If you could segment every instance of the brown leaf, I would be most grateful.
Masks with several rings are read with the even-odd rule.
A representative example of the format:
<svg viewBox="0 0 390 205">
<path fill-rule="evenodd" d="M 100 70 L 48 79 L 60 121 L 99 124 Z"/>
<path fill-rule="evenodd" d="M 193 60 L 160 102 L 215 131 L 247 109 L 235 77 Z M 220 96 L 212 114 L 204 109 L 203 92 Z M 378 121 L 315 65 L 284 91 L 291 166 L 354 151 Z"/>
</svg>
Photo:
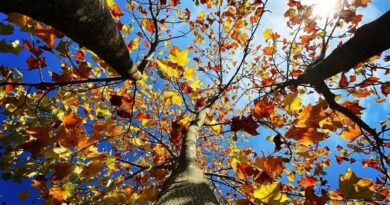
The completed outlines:
<svg viewBox="0 0 390 205">
<path fill-rule="evenodd" d="M 73 164 L 65 163 L 66 162 L 61 162 L 54 165 L 54 173 L 51 178 L 51 179 L 53 182 L 57 182 L 61 181 L 72 173 L 75 167 Z"/>
<path fill-rule="evenodd" d="M 387 96 L 390 92 L 390 83 L 388 82 L 381 85 L 381 90 L 383 94 L 387 97 Z"/>
<path fill-rule="evenodd" d="M 330 198 L 325 190 L 322 190 L 322 196 L 320 197 L 315 194 L 313 187 L 307 187 L 305 190 L 305 200 L 304 205 L 325 205 L 330 199 Z"/>
<path fill-rule="evenodd" d="M 82 119 L 76 114 L 72 112 L 73 113 L 69 113 L 65 115 L 64 114 L 63 122 L 66 127 L 73 127 L 81 123 L 82 121 Z"/>
<path fill-rule="evenodd" d="M 266 172 L 270 175 L 276 176 L 277 177 L 281 175 L 283 171 L 284 167 L 283 166 L 283 158 L 279 156 L 276 157 L 274 156 L 263 157 L 265 156 L 258 158 L 256 158 L 255 165 L 259 168 Z"/>
<path fill-rule="evenodd" d="M 231 130 L 236 132 L 241 130 L 246 132 L 252 135 L 255 135 L 260 134 L 255 130 L 258 128 L 258 124 L 254 121 L 251 115 L 250 115 L 246 117 L 242 116 L 243 117 L 233 117 L 232 119 Z"/>
<path fill-rule="evenodd" d="M 322 141 L 328 138 L 329 136 L 326 134 L 322 132 L 319 132 L 318 133 L 317 128 L 307 127 L 302 128 L 298 127 L 293 127 L 286 133 L 285 137 L 288 138 L 292 138 L 305 145 L 317 144 L 321 141 Z"/>
<path fill-rule="evenodd" d="M 50 48 L 54 48 L 54 46 L 55 40 L 57 36 L 60 36 L 59 32 L 52 27 L 50 26 L 43 26 L 42 24 L 38 23 L 36 28 L 35 30 L 35 34 L 45 42 Z"/>
</svg>

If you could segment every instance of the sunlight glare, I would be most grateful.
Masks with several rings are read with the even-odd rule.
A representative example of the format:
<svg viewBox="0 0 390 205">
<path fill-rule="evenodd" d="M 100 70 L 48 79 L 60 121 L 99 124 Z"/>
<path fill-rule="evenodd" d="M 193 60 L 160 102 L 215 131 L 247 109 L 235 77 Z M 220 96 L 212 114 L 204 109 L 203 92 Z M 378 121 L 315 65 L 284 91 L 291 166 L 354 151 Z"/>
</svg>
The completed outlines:
<svg viewBox="0 0 390 205">
<path fill-rule="evenodd" d="M 316 16 L 323 18 L 325 18 L 328 16 L 330 16 L 335 13 L 339 3 L 339 0 L 303 0 L 300 2 L 304 5 L 313 5 L 313 15 Z"/>
</svg>

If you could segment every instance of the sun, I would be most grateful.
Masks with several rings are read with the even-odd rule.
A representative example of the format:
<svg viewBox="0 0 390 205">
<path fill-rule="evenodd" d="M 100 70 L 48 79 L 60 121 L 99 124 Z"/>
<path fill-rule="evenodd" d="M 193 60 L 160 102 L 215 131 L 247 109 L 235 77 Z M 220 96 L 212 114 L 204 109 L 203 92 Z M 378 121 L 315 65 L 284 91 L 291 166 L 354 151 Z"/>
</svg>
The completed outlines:
<svg viewBox="0 0 390 205">
<path fill-rule="evenodd" d="M 300 2 L 304 5 L 313 5 L 313 15 L 316 16 L 323 18 L 325 18 L 332 15 L 336 12 L 337 8 L 340 3 L 340 0 L 303 0 Z"/>
</svg>

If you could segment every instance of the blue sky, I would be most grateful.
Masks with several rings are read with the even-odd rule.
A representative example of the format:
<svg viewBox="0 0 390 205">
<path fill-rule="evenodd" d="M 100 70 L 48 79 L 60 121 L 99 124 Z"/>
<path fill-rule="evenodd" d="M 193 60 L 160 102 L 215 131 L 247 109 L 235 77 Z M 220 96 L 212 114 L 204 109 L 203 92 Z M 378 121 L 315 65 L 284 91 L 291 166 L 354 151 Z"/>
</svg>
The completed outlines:
<svg viewBox="0 0 390 205">
<path fill-rule="evenodd" d="M 38 191 L 30 187 L 30 180 L 24 180 L 21 184 L 17 184 L 0 179 L 0 202 L 7 202 L 7 204 L 31 204 L 31 201 L 38 195 Z M 264 16 L 264 24 L 260 27 L 260 32 L 269 27 L 282 35 L 288 32 L 285 28 L 284 18 L 282 16 L 286 9 L 286 1 L 278 0 L 270 0 L 269 5 L 269 9 L 273 12 Z M 27 66 L 25 60 L 29 55 L 28 51 L 24 51 L 19 55 L 8 54 L 0 53 L 1 64 L 12 67 L 18 67 L 25 75 L 24 80 L 38 82 L 38 72 L 27 71 Z M 333 160 L 333 165 L 328 171 L 333 176 L 328 179 L 333 188 L 338 188 L 338 176 L 345 173 L 346 167 L 352 167 L 356 172 L 359 177 L 365 177 L 374 178 L 378 175 L 377 171 L 370 168 L 362 169 L 358 162 L 351 165 L 346 163 L 339 165 Z M 374 106 L 370 106 L 372 101 L 376 99 L 369 98 L 363 101 L 362 105 L 367 108 L 362 117 L 372 126 L 377 127 L 378 121 L 388 118 L 387 114 L 390 109 L 389 104 L 382 104 Z M 364 15 L 363 23 L 367 23 L 375 19 L 390 9 L 390 1 L 386 0 L 373 0 L 373 4 L 370 4 L 368 8 L 359 11 Z M 273 146 L 271 142 L 264 144 L 264 138 L 270 135 L 274 135 L 274 132 L 264 129 L 258 129 L 261 135 L 249 138 L 248 142 L 242 142 L 242 146 L 250 146 L 254 150 L 258 152 L 262 151 L 273 152 Z M 1 40 L 4 38 L 9 41 L 19 40 L 21 44 L 23 39 L 32 39 L 29 35 L 16 31 L 14 35 L 8 36 L 0 36 Z M 335 143 L 346 143 L 341 141 L 339 136 L 333 135 L 322 144 L 332 147 L 331 152 L 336 154 L 335 147 Z M 46 55 L 49 67 L 48 70 L 58 71 L 60 66 L 58 60 L 52 55 Z M 17 200 L 18 193 L 24 190 L 31 190 L 30 198 L 23 202 Z M 185 39 L 179 39 L 172 42 L 171 45 L 175 45 L 180 47 L 184 47 L 192 43 Z M 318 96 L 311 96 L 306 99 L 307 102 L 314 102 Z M 0 21 L 4 22 L 6 16 L 0 13 Z M 200 11 L 205 8 L 192 8 L 193 12 Z M 44 77 L 50 80 L 50 76 L 46 73 Z M 0 120 L 5 119 L 0 113 Z M 34 204 L 41 204 L 41 201 L 38 201 Z M 77 46 L 73 46 L 72 49 L 77 49 Z"/>
</svg>

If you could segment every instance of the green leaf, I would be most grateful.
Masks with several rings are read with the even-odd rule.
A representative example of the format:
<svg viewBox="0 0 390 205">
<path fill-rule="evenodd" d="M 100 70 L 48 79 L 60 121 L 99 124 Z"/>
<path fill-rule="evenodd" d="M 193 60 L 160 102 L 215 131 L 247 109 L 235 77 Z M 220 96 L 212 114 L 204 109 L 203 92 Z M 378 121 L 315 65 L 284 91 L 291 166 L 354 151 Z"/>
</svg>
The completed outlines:
<svg viewBox="0 0 390 205">
<path fill-rule="evenodd" d="M 0 53 L 12 53 L 17 55 L 18 54 L 22 51 L 22 47 L 20 47 L 17 41 L 15 41 L 9 44 L 6 43 L 5 39 L 4 39 L 0 41 Z"/>
<path fill-rule="evenodd" d="M 14 30 L 13 26 L 9 24 L 7 25 L 3 23 L 0 22 L 0 35 L 8 35 L 13 34 Z"/>
</svg>

